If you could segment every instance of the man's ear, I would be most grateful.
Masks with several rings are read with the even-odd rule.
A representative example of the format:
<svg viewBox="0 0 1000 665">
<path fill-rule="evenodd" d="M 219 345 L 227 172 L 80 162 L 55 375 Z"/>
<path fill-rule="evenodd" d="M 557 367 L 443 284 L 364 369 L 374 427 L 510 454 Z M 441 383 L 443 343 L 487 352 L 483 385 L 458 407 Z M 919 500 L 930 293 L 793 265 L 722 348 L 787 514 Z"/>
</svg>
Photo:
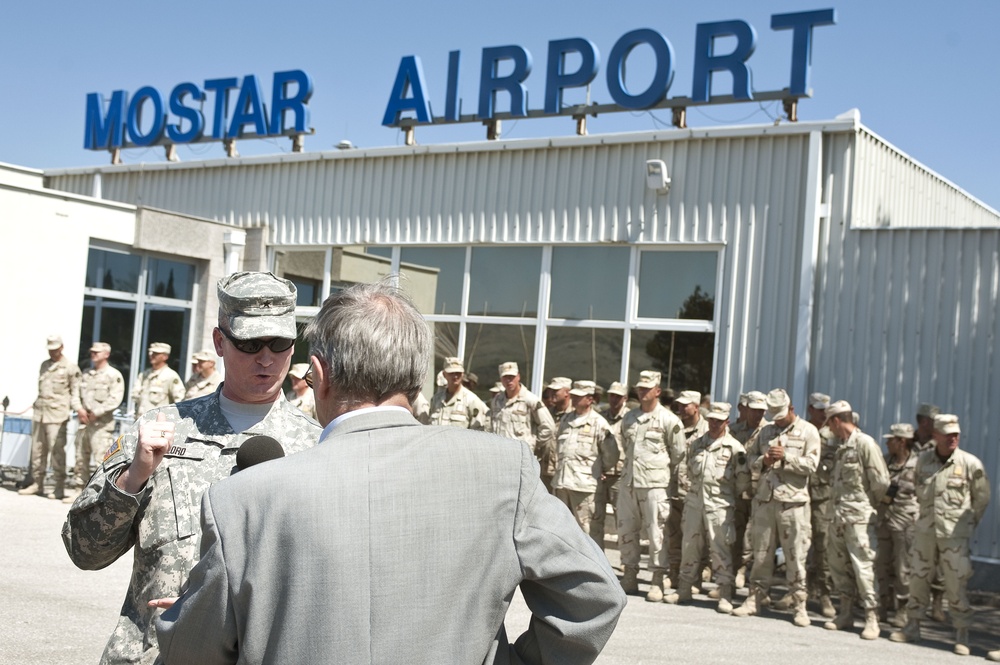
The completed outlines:
<svg viewBox="0 0 1000 665">
<path fill-rule="evenodd" d="M 316 398 L 325 400 L 329 397 L 330 387 L 328 377 L 328 370 L 318 356 L 311 354 L 310 359 L 312 366 L 313 390 Z"/>
<path fill-rule="evenodd" d="M 218 356 L 223 357 L 223 348 L 222 344 L 223 336 L 221 332 L 218 327 L 213 329 L 212 335 L 214 347 Z"/>
</svg>

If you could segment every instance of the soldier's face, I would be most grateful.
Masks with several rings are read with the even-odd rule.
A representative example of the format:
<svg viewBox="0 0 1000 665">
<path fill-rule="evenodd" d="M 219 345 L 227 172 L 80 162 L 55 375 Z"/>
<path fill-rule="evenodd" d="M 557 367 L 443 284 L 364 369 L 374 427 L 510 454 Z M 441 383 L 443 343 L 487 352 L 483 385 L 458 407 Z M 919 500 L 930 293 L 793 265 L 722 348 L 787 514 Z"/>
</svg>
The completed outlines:
<svg viewBox="0 0 1000 665">
<path fill-rule="evenodd" d="M 625 396 L 614 393 L 608 393 L 608 402 L 609 406 L 613 412 L 617 412 L 625 401 Z"/>
<path fill-rule="evenodd" d="M 935 441 L 937 454 L 942 457 L 948 457 L 959 447 L 960 433 L 944 434 L 934 431 L 933 436 Z"/>
<path fill-rule="evenodd" d="M 566 404 L 570 396 L 569 393 L 569 389 L 564 388 L 560 388 L 554 392 L 553 400 L 556 405 L 563 406 Z"/>
<path fill-rule="evenodd" d="M 709 435 L 714 439 L 718 439 L 726 433 L 728 423 L 724 420 L 713 418 L 707 418 Z"/>
<path fill-rule="evenodd" d="M 926 416 L 918 416 L 916 417 L 917 423 L 917 431 L 922 437 L 926 437 L 929 435 L 933 435 L 933 419 Z"/>
<path fill-rule="evenodd" d="M 259 404 L 273 402 L 280 392 L 283 381 L 288 372 L 294 345 L 281 352 L 274 352 L 265 344 L 257 353 L 245 353 L 237 349 L 233 344 L 217 327 L 213 332 L 216 351 L 224 359 L 226 370 L 226 379 L 224 383 L 223 394 L 228 398 L 240 403 Z M 266 337 L 261 340 L 269 340 L 273 338 Z"/>
<path fill-rule="evenodd" d="M 512 395 L 518 391 L 520 387 L 520 377 L 518 373 L 517 375 L 508 375 L 501 377 L 501 382 L 504 387 L 506 392 L 509 396 Z"/>
<path fill-rule="evenodd" d="M 59 359 L 62 353 L 62 347 L 55 349 L 49 349 L 47 350 L 51 360 L 55 361 Z"/>
<path fill-rule="evenodd" d="M 641 405 L 645 410 L 653 409 L 658 401 L 661 390 L 658 386 L 651 388 L 636 388 L 637 395 Z"/>
<path fill-rule="evenodd" d="M 570 398 L 574 409 L 579 413 L 583 413 L 591 407 L 593 403 L 593 396 L 589 395 L 579 396 L 575 395 L 571 395 Z"/>
<path fill-rule="evenodd" d="M 91 362 L 94 367 L 101 367 L 108 359 L 110 355 L 108 351 L 91 351 L 89 355 L 90 355 Z"/>
<path fill-rule="evenodd" d="M 445 372 L 444 376 L 446 380 L 446 384 L 451 391 L 455 391 L 462 385 L 463 373 L 461 372 L 450 372 L 452 373 Z"/>
<path fill-rule="evenodd" d="M 153 352 L 149 352 L 149 360 L 152 367 L 157 369 L 161 367 L 166 363 L 169 354 Z"/>
<path fill-rule="evenodd" d="M 763 418 L 765 411 L 764 409 L 756 409 L 746 408 L 745 412 L 746 416 L 746 422 L 751 428 L 756 429 Z"/>
<path fill-rule="evenodd" d="M 695 417 L 699 412 L 699 405 L 695 403 L 686 403 L 681 405 L 680 410 L 680 414 L 682 418 L 689 419 Z"/>
</svg>

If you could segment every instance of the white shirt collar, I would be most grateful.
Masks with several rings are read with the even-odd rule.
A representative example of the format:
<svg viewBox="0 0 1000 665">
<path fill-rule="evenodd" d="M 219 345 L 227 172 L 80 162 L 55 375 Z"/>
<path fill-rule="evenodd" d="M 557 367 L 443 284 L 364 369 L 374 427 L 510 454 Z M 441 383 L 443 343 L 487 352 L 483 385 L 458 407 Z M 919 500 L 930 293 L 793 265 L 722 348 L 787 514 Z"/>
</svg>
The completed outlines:
<svg viewBox="0 0 1000 665">
<path fill-rule="evenodd" d="M 400 406 L 390 405 L 382 405 L 362 408 L 346 412 L 337 417 L 326 426 L 321 434 L 319 441 L 322 442 L 329 436 L 338 425 L 351 418 L 368 413 L 380 411 L 398 411 L 411 414 L 410 410 Z"/>
</svg>

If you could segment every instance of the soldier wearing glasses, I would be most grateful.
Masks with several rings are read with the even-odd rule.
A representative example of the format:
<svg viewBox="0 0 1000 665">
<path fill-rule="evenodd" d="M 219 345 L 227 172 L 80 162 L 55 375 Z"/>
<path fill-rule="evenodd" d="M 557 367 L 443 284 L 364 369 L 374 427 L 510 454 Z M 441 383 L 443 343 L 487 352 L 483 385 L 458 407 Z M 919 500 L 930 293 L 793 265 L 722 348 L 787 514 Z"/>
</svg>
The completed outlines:
<svg viewBox="0 0 1000 665">
<path fill-rule="evenodd" d="M 90 483 L 73 504 L 63 528 L 63 540 L 72 561 L 82 569 L 102 569 L 134 547 L 133 573 L 119 620 L 100 663 L 153 662 L 157 643 L 152 622 L 155 610 L 147 606 L 150 600 L 177 597 L 199 555 L 200 540 L 199 519 L 201 496 L 209 486 L 234 472 L 236 451 L 250 436 L 265 435 L 278 439 L 287 455 L 314 445 L 321 428 L 286 401 L 280 389 L 289 366 L 296 335 L 294 312 L 296 296 L 294 284 L 269 273 L 243 272 L 226 277 L 218 283 L 219 322 L 212 334 L 216 352 L 224 359 L 228 374 L 218 390 L 211 395 L 154 409 L 139 419 L 132 428 L 112 445 Z"/>
</svg>

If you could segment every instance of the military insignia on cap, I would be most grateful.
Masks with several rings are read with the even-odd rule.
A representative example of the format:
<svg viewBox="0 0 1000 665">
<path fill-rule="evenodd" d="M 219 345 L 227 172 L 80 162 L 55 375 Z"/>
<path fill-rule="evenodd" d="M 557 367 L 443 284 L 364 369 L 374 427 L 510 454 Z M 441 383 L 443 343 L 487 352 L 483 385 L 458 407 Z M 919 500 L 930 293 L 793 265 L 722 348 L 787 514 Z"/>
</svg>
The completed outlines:
<svg viewBox="0 0 1000 665">
<path fill-rule="evenodd" d="M 107 462 L 108 459 L 119 453 L 123 452 L 122 444 L 122 440 L 124 435 L 120 435 L 108 450 L 103 458 L 103 462 Z"/>
</svg>

